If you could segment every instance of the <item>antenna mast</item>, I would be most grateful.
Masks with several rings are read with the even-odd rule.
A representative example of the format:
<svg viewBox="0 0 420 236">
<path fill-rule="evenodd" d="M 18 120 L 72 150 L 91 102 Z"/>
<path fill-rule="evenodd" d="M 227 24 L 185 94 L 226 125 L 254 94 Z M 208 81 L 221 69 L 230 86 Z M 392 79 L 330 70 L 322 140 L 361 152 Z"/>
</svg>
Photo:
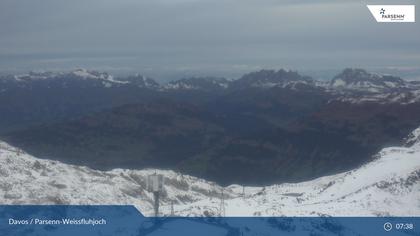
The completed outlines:
<svg viewBox="0 0 420 236">
<path fill-rule="evenodd" d="M 221 191 L 221 199 L 220 210 L 219 214 L 221 217 L 225 217 L 226 213 L 225 207 L 224 196 L 224 188 L 222 188 Z"/>
<path fill-rule="evenodd" d="M 158 217 L 159 215 L 159 200 L 160 194 L 163 190 L 163 176 L 155 173 L 153 174 L 148 176 L 147 187 L 147 189 L 148 191 L 153 193 L 154 199 L 154 209 L 155 217 Z"/>
<path fill-rule="evenodd" d="M 172 199 L 171 204 L 171 216 L 175 216 L 174 209 L 174 202 Z"/>
</svg>

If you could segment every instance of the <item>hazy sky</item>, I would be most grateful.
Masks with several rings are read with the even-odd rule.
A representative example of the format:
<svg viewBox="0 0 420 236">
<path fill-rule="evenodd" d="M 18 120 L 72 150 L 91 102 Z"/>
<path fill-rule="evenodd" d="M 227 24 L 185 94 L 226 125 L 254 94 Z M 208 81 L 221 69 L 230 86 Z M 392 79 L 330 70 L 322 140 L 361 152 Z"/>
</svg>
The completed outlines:
<svg viewBox="0 0 420 236">
<path fill-rule="evenodd" d="M 182 75 L 221 75 L 235 77 L 245 72 L 263 68 L 285 68 L 321 74 L 325 71 L 333 71 L 348 67 L 360 67 L 375 71 L 396 71 L 404 75 L 420 78 L 420 23 L 377 24 L 366 7 L 366 3 L 415 4 L 417 0 L 385 0 L 379 1 L 322 0 L 165 0 L 0 0 L 0 71 L 39 70 L 66 70 L 80 67 L 121 73 L 128 72 L 139 72 L 150 76 L 167 78 Z M 420 20 L 419 10 L 417 5 L 416 14 Z"/>
</svg>

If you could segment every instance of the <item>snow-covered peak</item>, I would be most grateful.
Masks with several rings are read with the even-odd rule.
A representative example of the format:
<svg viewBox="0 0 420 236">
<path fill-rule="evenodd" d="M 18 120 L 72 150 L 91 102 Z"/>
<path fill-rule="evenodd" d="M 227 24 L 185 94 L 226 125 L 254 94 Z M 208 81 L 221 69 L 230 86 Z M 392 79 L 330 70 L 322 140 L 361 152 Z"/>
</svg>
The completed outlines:
<svg viewBox="0 0 420 236">
<path fill-rule="evenodd" d="M 70 75 L 76 76 L 77 78 L 86 79 L 91 79 L 102 80 L 111 83 L 115 83 L 124 84 L 129 83 L 125 81 L 115 80 L 113 76 L 108 74 L 109 73 L 93 71 L 85 69 L 77 69 L 71 72 L 70 71 Z"/>
<path fill-rule="evenodd" d="M 262 187 L 244 187 L 236 185 L 229 186 L 228 189 L 240 197 L 225 200 L 226 215 L 235 216 L 319 216 L 323 215 L 338 216 L 413 216 L 420 215 L 420 188 L 420 149 L 417 144 L 409 147 L 393 147 L 385 148 L 379 152 L 374 160 L 354 170 L 319 178 L 306 182 L 274 185 Z M 205 201 L 187 205 L 181 211 L 184 215 L 197 208 L 206 206 L 205 210 L 217 209 L 217 205 L 220 201 Z M 414 133 L 418 138 L 419 128 Z"/>
<path fill-rule="evenodd" d="M 393 89 L 406 88 L 408 84 L 403 80 L 401 78 L 388 75 L 382 75 L 370 73 L 362 69 L 357 69 L 347 68 L 339 74 L 332 79 L 329 85 L 332 89 L 354 90 L 358 91 L 374 93 L 378 93 L 388 91 Z"/>
<path fill-rule="evenodd" d="M 12 78 L 17 81 L 29 81 L 44 80 L 52 78 L 54 78 L 63 74 L 64 73 L 56 72 L 48 72 L 40 71 L 38 72 L 32 71 L 30 72 L 25 74 L 21 74 L 10 76 L 5 77 L 8 78 Z"/>
<path fill-rule="evenodd" d="M 115 169 L 111 171 L 98 171 L 86 167 L 64 164 L 57 161 L 38 159 L 17 148 L 13 147 L 6 143 L 0 141 L 0 204 L 103 204 L 134 205 L 143 212 L 151 215 L 153 211 L 153 194 L 146 190 L 146 181 L 148 176 L 154 173 L 164 175 L 165 188 L 160 203 L 167 206 L 173 201 L 177 206 L 206 199 L 218 198 L 221 193 L 221 187 L 212 182 L 181 174 L 168 170 L 147 169 L 139 170 Z M 226 190 L 225 197 L 231 197 L 230 193 Z"/>
<path fill-rule="evenodd" d="M 137 86 L 141 88 L 145 88 L 156 89 L 160 87 L 159 83 L 158 83 L 154 80 L 151 78 L 139 74 L 135 74 L 135 75 L 122 78 L 118 78 L 119 81 L 123 81 Z"/>
<path fill-rule="evenodd" d="M 128 83 L 123 81 L 115 80 L 113 76 L 107 73 L 84 69 L 78 69 L 68 72 L 31 72 L 24 74 L 9 76 L 3 77 L 1 78 L 14 79 L 15 81 L 22 82 L 47 81 L 51 80 L 71 78 L 83 79 L 84 80 L 90 79 L 95 80 L 100 80 L 108 84 L 113 83 L 117 83 L 121 84 Z"/>
<path fill-rule="evenodd" d="M 406 81 L 398 77 L 388 75 L 384 75 L 369 73 L 362 69 L 345 69 L 345 70 L 333 78 L 328 85 L 324 86 L 325 89 L 336 96 L 335 100 L 338 100 L 351 103 L 378 103 L 385 104 L 392 103 L 407 104 L 420 102 L 420 86 L 415 82 Z"/>
<path fill-rule="evenodd" d="M 89 70 L 83 69 L 77 69 L 73 71 L 70 73 L 78 77 L 84 78 L 88 79 L 87 78 L 97 79 L 101 77 L 102 78 L 106 77 L 105 76 L 98 73 L 92 72 L 87 71 Z"/>
<path fill-rule="evenodd" d="M 229 87 L 230 81 L 224 78 L 206 77 L 197 78 L 199 77 L 193 77 L 191 78 L 186 78 L 170 82 L 164 86 L 164 89 L 169 90 L 206 90 L 225 89 Z"/>
<path fill-rule="evenodd" d="M 112 79 L 112 76 L 107 74 L 108 73 L 102 73 L 85 69 L 77 69 L 67 73 L 65 72 L 34 72 L 34 71 L 24 74 L 16 75 L 12 76 L 17 80 L 33 80 L 52 79 L 64 76 L 74 76 L 79 78 L 88 79 Z"/>
<path fill-rule="evenodd" d="M 412 132 L 408 137 L 405 143 L 405 145 L 412 148 L 418 150 L 416 149 L 420 150 L 420 128 L 418 128 Z"/>
<path fill-rule="evenodd" d="M 251 87 L 260 88 L 270 88 L 274 87 L 291 88 L 297 88 L 297 85 L 307 85 L 314 86 L 315 84 L 314 80 L 307 76 L 302 76 L 294 71 L 286 70 L 282 69 L 277 71 L 273 70 L 263 70 L 246 74 L 239 79 L 234 82 L 234 86 L 238 88 L 247 88 Z"/>
</svg>

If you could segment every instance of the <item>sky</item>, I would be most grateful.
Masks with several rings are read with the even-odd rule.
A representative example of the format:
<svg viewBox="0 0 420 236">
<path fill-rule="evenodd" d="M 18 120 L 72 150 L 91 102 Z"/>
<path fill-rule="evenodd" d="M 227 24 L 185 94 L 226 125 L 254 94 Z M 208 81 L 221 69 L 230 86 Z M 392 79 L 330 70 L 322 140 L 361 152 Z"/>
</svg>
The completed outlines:
<svg viewBox="0 0 420 236">
<path fill-rule="evenodd" d="M 417 0 L 383 0 L 379 1 L 341 0 L 118 0 L 0 0 L 0 72 L 8 73 L 35 70 L 67 70 L 83 68 L 106 71 L 116 74 L 139 73 L 162 80 L 188 76 L 224 76 L 234 78 L 244 73 L 261 69 L 278 69 L 283 68 L 296 70 L 319 77 L 327 77 L 347 67 L 364 68 L 374 72 L 389 73 L 420 80 L 420 23 L 376 23 L 365 4 L 416 4 Z M 418 5 L 415 14 L 420 15 Z"/>
</svg>

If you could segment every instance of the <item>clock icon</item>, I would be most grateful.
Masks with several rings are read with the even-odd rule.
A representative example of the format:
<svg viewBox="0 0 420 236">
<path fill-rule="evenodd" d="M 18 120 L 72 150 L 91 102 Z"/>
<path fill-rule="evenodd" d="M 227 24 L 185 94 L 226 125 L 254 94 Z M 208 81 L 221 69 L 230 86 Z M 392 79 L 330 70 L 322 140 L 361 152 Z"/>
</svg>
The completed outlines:
<svg viewBox="0 0 420 236">
<path fill-rule="evenodd" d="M 392 230 L 392 224 L 388 222 L 383 225 L 385 226 L 383 226 L 385 231 L 389 231 Z"/>
</svg>

